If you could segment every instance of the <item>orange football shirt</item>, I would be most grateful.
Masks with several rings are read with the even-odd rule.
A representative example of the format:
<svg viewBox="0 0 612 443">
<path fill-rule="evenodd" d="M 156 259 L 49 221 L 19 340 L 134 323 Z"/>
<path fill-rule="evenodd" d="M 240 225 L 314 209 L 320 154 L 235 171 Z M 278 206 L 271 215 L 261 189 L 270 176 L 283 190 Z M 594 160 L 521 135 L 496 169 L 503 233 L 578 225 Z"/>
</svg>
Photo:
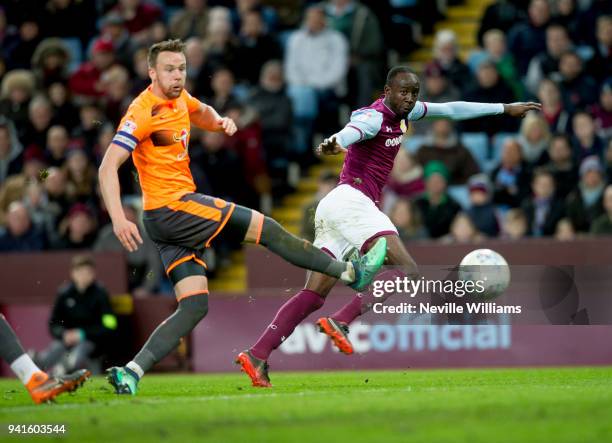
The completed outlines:
<svg viewBox="0 0 612 443">
<path fill-rule="evenodd" d="M 202 103 L 184 90 L 178 98 L 173 100 L 166 100 L 153 94 L 150 86 L 133 100 L 119 125 L 118 130 L 113 139 L 114 143 L 132 153 L 132 157 L 138 173 L 143 196 L 143 208 L 147 210 L 159 208 L 177 200 L 187 193 L 194 192 L 196 188 L 189 167 L 188 147 L 190 132 L 190 113 L 200 109 Z"/>
</svg>

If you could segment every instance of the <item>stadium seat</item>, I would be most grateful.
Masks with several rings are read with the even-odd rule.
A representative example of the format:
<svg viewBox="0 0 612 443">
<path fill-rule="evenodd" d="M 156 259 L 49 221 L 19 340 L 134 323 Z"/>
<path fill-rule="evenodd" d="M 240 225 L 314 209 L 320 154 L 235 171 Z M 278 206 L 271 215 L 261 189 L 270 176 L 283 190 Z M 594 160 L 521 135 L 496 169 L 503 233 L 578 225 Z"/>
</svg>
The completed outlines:
<svg viewBox="0 0 612 443">
<path fill-rule="evenodd" d="M 469 195 L 469 190 L 467 185 L 455 185 L 448 187 L 448 193 L 462 208 L 464 210 L 468 209 L 471 205 Z"/>
<path fill-rule="evenodd" d="M 489 158 L 488 151 L 489 142 L 488 137 L 485 133 L 462 133 L 460 139 L 462 144 L 467 148 L 468 148 L 474 157 L 482 171 L 487 171 L 488 161 Z"/>
<path fill-rule="evenodd" d="M 404 147 L 412 154 L 414 154 L 423 144 L 425 140 L 426 136 L 422 135 L 412 135 L 408 137 L 407 137 L 404 143 Z"/>
<path fill-rule="evenodd" d="M 83 49 L 82 44 L 80 39 L 75 37 L 66 37 L 61 39 L 69 53 L 70 57 L 70 62 L 68 66 L 69 74 L 77 70 L 83 60 Z"/>
</svg>

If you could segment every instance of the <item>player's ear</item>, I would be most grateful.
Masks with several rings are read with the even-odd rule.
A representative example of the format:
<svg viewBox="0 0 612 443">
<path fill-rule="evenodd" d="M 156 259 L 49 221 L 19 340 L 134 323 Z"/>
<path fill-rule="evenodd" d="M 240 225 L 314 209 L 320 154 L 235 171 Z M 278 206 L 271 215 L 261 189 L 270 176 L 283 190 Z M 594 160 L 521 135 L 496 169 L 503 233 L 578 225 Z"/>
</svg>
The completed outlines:
<svg viewBox="0 0 612 443">
<path fill-rule="evenodd" d="M 154 68 L 150 67 L 148 69 L 149 76 L 152 81 L 155 81 L 156 79 L 156 72 Z"/>
<path fill-rule="evenodd" d="M 387 84 L 385 84 L 384 87 L 384 93 L 385 95 L 389 95 L 391 91 L 391 87 Z"/>
</svg>

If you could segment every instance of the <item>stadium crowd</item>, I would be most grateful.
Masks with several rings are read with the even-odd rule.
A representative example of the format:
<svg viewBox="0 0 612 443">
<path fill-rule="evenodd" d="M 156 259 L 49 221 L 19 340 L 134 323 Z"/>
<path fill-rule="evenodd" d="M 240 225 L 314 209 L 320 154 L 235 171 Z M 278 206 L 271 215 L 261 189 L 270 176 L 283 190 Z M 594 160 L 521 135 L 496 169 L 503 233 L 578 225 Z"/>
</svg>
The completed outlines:
<svg viewBox="0 0 612 443">
<path fill-rule="evenodd" d="M 191 130 L 190 152 L 192 173 L 199 191 L 267 211 L 293 188 L 292 175 L 317 161 L 312 152 L 314 134 L 332 134 L 343 125 L 341 108 L 365 106 L 380 93 L 390 58 L 404 60 L 444 14 L 425 0 L 330 0 L 323 2 L 292 0 L 4 0 L 0 14 L 0 251 L 29 251 L 71 249 L 120 250 L 98 191 L 96 169 L 129 102 L 148 85 L 147 49 L 152 43 L 171 37 L 186 41 L 187 90 L 237 122 L 240 131 L 233 137 Z M 487 7 L 477 36 L 481 47 L 461 61 L 457 35 L 448 29 L 436 33 L 432 57 L 423 70 L 421 99 L 434 102 L 462 100 L 486 102 L 541 101 L 544 111 L 517 122 L 500 116 L 454 125 L 449 121 L 417 122 L 398 157 L 382 204 L 406 240 L 433 238 L 451 242 L 477 241 L 486 237 L 556 236 L 567 240 L 583 233 L 612 234 L 612 188 L 606 188 L 612 176 L 612 3 L 603 0 L 497 1 Z M 146 242 L 141 250 L 128 254 L 132 289 L 155 290 L 160 282 L 145 276 L 162 272 L 154 245 Z M 140 188 L 131 162 L 119 171 L 127 216 L 137 221 Z M 221 261 L 234 245 L 216 245 Z"/>
</svg>

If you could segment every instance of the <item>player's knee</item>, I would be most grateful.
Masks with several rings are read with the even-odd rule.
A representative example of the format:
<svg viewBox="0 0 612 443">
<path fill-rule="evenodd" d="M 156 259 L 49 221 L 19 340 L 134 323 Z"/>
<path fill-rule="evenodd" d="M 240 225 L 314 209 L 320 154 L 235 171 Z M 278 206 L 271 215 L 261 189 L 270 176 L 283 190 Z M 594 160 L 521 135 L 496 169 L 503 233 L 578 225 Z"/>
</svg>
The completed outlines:
<svg viewBox="0 0 612 443">
<path fill-rule="evenodd" d="M 201 320 L 207 315 L 208 311 L 208 294 L 199 294 L 180 300 L 180 308 L 190 314 L 196 322 Z"/>
</svg>

